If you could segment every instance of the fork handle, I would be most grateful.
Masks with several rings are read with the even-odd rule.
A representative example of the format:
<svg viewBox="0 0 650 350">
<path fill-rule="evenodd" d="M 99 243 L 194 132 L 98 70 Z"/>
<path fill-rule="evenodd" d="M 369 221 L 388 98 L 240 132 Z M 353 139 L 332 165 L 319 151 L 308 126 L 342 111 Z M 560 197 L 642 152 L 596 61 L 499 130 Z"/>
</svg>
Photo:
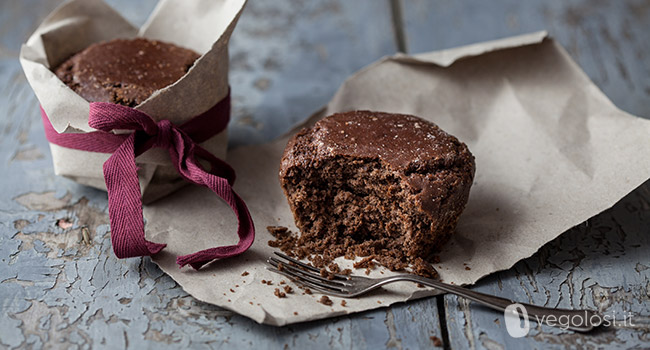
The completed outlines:
<svg viewBox="0 0 650 350">
<path fill-rule="evenodd" d="M 601 324 L 603 320 L 599 313 L 591 310 L 573 310 L 543 307 L 524 303 L 518 303 L 525 307 L 523 314 L 528 316 L 529 319 L 538 323 L 542 323 L 552 326 L 583 332 L 589 331 Z M 388 277 L 382 280 L 383 284 L 399 281 L 410 281 L 419 283 L 447 292 L 457 295 L 484 305 L 493 309 L 505 312 L 507 307 L 518 302 L 508 299 L 478 292 L 462 287 L 415 275 L 400 275 L 398 276 Z M 515 316 L 519 316 L 515 308 L 509 310 Z"/>
</svg>

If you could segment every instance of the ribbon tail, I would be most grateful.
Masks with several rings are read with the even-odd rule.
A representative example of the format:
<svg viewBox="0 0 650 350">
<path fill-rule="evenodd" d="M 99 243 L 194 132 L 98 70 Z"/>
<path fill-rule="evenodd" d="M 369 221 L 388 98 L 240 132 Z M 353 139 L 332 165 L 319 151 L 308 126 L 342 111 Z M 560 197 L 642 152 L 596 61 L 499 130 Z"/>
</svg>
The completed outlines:
<svg viewBox="0 0 650 350">
<path fill-rule="evenodd" d="M 254 240 L 255 232 L 253 221 L 246 205 L 242 199 L 236 194 L 226 179 L 204 172 L 203 175 L 204 185 L 209 188 L 229 205 L 237 217 L 239 242 L 234 245 L 224 246 L 206 249 L 192 254 L 177 257 L 177 263 L 182 267 L 189 264 L 195 269 L 199 269 L 204 265 L 216 259 L 222 259 L 238 255 L 246 251 L 252 244 Z"/>
<path fill-rule="evenodd" d="M 108 194 L 109 214 L 111 229 L 111 239 L 114 252 L 118 258 L 124 258 L 156 254 L 167 245 L 150 242 L 145 239 L 140 186 L 138 181 L 137 168 L 135 162 L 135 132 L 126 139 L 103 165 L 104 176 Z"/>
<path fill-rule="evenodd" d="M 206 249 L 192 254 L 177 257 L 177 263 L 182 267 L 189 264 L 195 269 L 199 269 L 204 265 L 216 259 L 221 259 L 235 256 L 244 252 L 253 244 L 255 233 L 253 221 L 247 207 L 244 202 L 233 190 L 234 172 L 231 167 L 197 145 L 181 131 L 173 129 L 173 143 L 169 148 L 170 157 L 175 165 L 178 172 L 187 180 L 195 184 L 207 187 L 225 201 L 233 211 L 238 221 L 237 233 L 240 239 L 237 244 Z M 208 173 L 197 160 L 196 155 L 209 161 L 212 169 Z"/>
</svg>

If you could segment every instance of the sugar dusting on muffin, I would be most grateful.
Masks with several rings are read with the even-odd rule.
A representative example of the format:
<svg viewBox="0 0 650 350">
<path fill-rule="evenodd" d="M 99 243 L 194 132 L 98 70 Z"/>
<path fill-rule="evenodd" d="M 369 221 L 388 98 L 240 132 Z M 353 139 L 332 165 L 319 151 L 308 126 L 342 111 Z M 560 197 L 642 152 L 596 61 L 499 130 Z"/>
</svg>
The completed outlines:
<svg viewBox="0 0 650 350">
<path fill-rule="evenodd" d="M 141 38 L 134 39 L 117 39 L 92 45 L 71 57 L 55 68 L 54 72 L 63 82 L 89 102 L 109 102 L 134 107 L 143 102 L 156 91 L 172 84 L 179 80 L 188 71 L 199 56 L 196 52 L 167 43 Z"/>
<path fill-rule="evenodd" d="M 281 163 L 280 180 L 301 234 L 295 237 L 284 230 L 273 230 L 278 239 L 270 243 L 301 258 L 311 257 L 313 264 L 324 266 L 338 256 L 353 258 L 359 256 L 370 257 L 393 270 L 401 270 L 410 265 L 414 271 L 424 275 L 436 274 L 428 263 L 437 250 L 448 240 L 467 201 L 474 174 L 474 159 L 466 145 L 434 124 L 415 116 L 365 111 L 353 111 L 331 115 L 318 122 L 311 128 L 302 130 L 288 143 Z"/>
</svg>

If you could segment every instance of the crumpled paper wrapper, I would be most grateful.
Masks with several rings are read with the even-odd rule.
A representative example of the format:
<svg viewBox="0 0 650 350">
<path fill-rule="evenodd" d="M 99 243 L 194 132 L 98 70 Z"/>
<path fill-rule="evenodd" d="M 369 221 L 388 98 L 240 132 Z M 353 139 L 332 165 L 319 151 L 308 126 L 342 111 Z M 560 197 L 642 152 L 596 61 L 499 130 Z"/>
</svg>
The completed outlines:
<svg viewBox="0 0 650 350">
<path fill-rule="evenodd" d="M 476 157 L 476 176 L 467 207 L 460 219 L 457 231 L 440 256 L 441 262 L 435 265 L 444 281 L 468 285 L 493 272 L 507 269 L 568 229 L 607 209 L 650 177 L 650 121 L 630 115 L 616 108 L 571 59 L 562 47 L 542 32 L 523 36 L 413 56 L 399 55 L 385 58 L 361 70 L 346 81 L 326 108 L 306 123 L 335 112 L 357 109 L 366 109 L 417 115 L 433 122 L 465 142 Z M 265 324 L 282 325 L 358 312 L 435 294 L 436 290 L 419 288 L 410 283 L 393 284 L 366 296 L 346 300 L 347 306 L 341 306 L 341 299 L 332 297 L 332 307 L 318 303 L 319 294 L 306 295 L 291 282 L 295 292 L 282 299 L 272 294 L 284 277 L 265 269 L 265 259 L 275 251 L 266 244 L 272 238 L 264 228 L 269 225 L 285 225 L 295 230 L 293 218 L 279 184 L 278 167 L 288 136 L 271 143 L 240 148 L 229 153 L 228 159 L 239 175 L 235 188 L 246 201 L 257 226 L 257 240 L 249 251 L 238 257 L 214 263 L 199 271 L 178 268 L 173 257 L 210 246 L 233 243 L 236 223 L 228 208 L 207 190 L 195 187 L 164 199 L 145 209 L 148 239 L 168 245 L 167 249 L 152 258 L 160 267 L 197 299 L 229 309 Z M 378 267 L 369 276 L 386 276 L 392 273 Z M 341 265 L 350 266 L 351 262 L 339 259 Z M 271 280 L 273 285 L 262 284 L 262 280 Z"/>
<path fill-rule="evenodd" d="M 21 48 L 20 60 L 27 78 L 55 130 L 60 133 L 82 133 L 95 131 L 88 126 L 89 103 L 60 81 L 51 70 L 69 57 L 94 43 L 120 38 L 142 37 L 171 43 L 194 50 L 201 55 L 189 72 L 174 84 L 157 91 L 149 98 L 136 107 L 157 120 L 167 119 L 176 124 L 180 124 L 208 110 L 228 94 L 228 41 L 246 1 L 242 0 L 161 0 L 146 23 L 138 30 L 101 0 L 72 0 L 61 5 L 50 14 Z M 138 174 L 144 202 L 150 202 L 177 189 L 185 184 L 172 165 L 165 149 L 151 149 L 137 158 Z M 105 190 L 102 166 L 111 154 L 81 151 L 50 144 L 56 174 L 69 178 L 79 183 Z M 219 158 L 225 157 L 227 145 L 227 132 L 223 132 L 200 144 Z"/>
</svg>

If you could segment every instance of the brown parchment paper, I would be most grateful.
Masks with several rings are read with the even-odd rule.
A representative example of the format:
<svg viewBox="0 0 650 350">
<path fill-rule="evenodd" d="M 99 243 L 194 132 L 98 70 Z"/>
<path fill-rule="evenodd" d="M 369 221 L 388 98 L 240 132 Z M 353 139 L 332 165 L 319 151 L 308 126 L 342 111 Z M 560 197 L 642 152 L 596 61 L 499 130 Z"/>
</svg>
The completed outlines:
<svg viewBox="0 0 650 350">
<path fill-rule="evenodd" d="M 174 84 L 157 91 L 149 98 L 136 107 L 157 120 L 167 119 L 178 125 L 206 111 L 228 94 L 228 42 L 246 0 L 161 0 L 143 27 L 138 30 L 101 0 L 71 0 L 58 7 L 45 19 L 21 49 L 20 60 L 28 80 L 54 128 L 61 133 L 80 133 L 94 131 L 88 125 L 89 103 L 60 81 L 51 70 L 69 57 L 94 43 L 119 38 L 143 37 L 172 43 L 195 51 L 201 55 L 189 72 Z M 111 154 L 81 151 L 50 144 L 55 173 L 83 184 L 105 190 L 102 166 Z M 140 184 L 145 202 L 161 197 L 184 185 L 171 164 L 165 150 L 151 149 L 137 158 Z M 223 132 L 200 144 L 218 157 L 225 157 L 227 143 L 227 133 Z"/>
<path fill-rule="evenodd" d="M 467 143 L 476 158 L 476 177 L 467 207 L 461 218 L 455 236 L 446 246 L 436 267 L 444 281 L 470 285 L 485 275 L 510 267 L 565 231 L 608 208 L 650 177 L 650 121 L 632 116 L 616 108 L 588 78 L 557 43 L 542 32 L 454 49 L 412 56 L 399 55 L 385 58 L 361 70 L 346 81 L 326 108 L 312 119 L 335 112 L 353 109 L 366 109 L 414 114 L 434 122 Z M 362 311 L 435 294 L 434 290 L 418 288 L 409 283 L 389 285 L 381 291 L 364 297 L 347 300 L 345 308 L 336 297 L 331 307 L 316 302 L 320 295 L 305 295 L 292 284 L 296 292 L 280 300 L 272 293 L 284 277 L 265 270 L 264 260 L 274 252 L 267 244 L 271 237 L 264 228 L 269 225 L 285 225 L 295 229 L 292 215 L 280 188 L 277 176 L 280 158 L 288 136 L 271 143 L 234 149 L 227 157 L 239 175 L 235 188 L 248 204 L 257 228 L 257 239 L 251 249 L 240 257 L 214 263 L 199 271 L 177 268 L 174 257 L 219 244 L 234 243 L 235 222 L 228 208 L 207 190 L 194 187 L 168 197 L 145 209 L 148 236 L 152 241 L 168 243 L 167 249 L 152 259 L 188 292 L 200 300 L 227 308 L 261 323 L 280 325 Z M 370 276 L 385 276 L 391 273 L 377 268 Z M 272 287 L 261 283 L 262 279 L 274 281 Z M 341 263 L 349 266 L 350 262 L 339 259 Z"/>
</svg>

